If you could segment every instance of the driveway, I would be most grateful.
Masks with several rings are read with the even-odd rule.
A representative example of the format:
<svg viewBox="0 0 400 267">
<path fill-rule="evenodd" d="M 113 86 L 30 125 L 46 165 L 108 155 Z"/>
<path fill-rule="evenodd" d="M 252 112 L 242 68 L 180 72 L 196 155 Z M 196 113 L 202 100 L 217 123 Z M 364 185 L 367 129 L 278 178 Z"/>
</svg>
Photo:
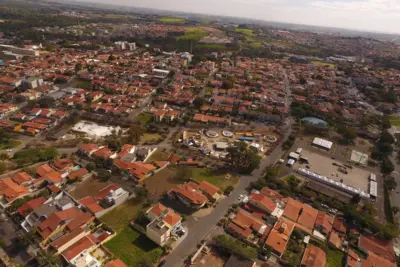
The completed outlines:
<svg viewBox="0 0 400 267">
<path fill-rule="evenodd" d="M 257 180 L 263 173 L 268 166 L 276 162 L 284 152 L 279 144 L 273 152 L 262 160 L 259 168 L 250 175 L 242 176 L 239 183 L 229 197 L 225 198 L 219 202 L 214 210 L 207 216 L 200 218 L 195 222 L 191 222 L 191 226 L 189 229 L 190 233 L 175 250 L 170 253 L 166 259 L 166 263 L 163 267 L 181 267 L 184 263 L 185 260 L 190 254 L 195 252 L 199 243 L 209 234 L 224 215 L 226 213 L 230 206 L 238 202 L 238 197 L 242 194 L 246 193 L 245 189 L 246 189 L 250 182 Z M 286 132 L 284 140 L 286 140 L 291 132 L 290 129 Z"/>
</svg>

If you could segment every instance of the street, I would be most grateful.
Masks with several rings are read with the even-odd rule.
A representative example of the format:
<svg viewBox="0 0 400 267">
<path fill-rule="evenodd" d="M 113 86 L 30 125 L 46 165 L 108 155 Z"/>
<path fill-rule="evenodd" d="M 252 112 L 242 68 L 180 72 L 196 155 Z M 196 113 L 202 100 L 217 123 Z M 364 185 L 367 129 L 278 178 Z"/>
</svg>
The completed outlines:
<svg viewBox="0 0 400 267">
<path fill-rule="evenodd" d="M 245 190 L 250 182 L 257 180 L 268 166 L 276 162 L 284 152 L 281 147 L 281 142 L 272 153 L 261 161 L 259 168 L 253 171 L 251 175 L 240 177 L 240 182 L 235 188 L 231 195 L 225 198 L 217 204 L 216 208 L 208 215 L 199 219 L 189 230 L 189 234 L 176 249 L 171 252 L 166 259 L 166 263 L 163 267 L 181 267 L 183 264 L 185 259 L 192 253 L 194 253 L 200 241 L 204 239 L 225 214 L 231 205 L 237 203 L 237 200 L 240 195 L 245 193 Z M 291 131 L 289 125 L 289 129 L 285 131 L 285 135 L 282 142 L 287 139 Z"/>
</svg>

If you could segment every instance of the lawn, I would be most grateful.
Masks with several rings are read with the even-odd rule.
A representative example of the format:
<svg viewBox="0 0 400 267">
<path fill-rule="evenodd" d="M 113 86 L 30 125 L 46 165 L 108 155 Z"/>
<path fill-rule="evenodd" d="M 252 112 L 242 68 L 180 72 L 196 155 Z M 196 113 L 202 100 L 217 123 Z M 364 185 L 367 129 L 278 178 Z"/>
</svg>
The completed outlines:
<svg viewBox="0 0 400 267">
<path fill-rule="evenodd" d="M 20 146 L 23 142 L 19 140 L 11 139 L 6 141 L 5 142 L 0 144 L 0 150 L 3 149 L 10 149 Z"/>
<path fill-rule="evenodd" d="M 142 143 L 156 141 L 162 138 L 161 135 L 160 135 L 156 133 L 145 133 L 141 136 L 140 141 Z"/>
<path fill-rule="evenodd" d="M 226 173 L 216 173 L 211 170 L 212 169 L 202 168 L 192 168 L 191 171 L 191 175 L 193 179 L 199 182 L 204 181 L 206 181 L 218 187 L 223 191 L 226 187 L 230 186 L 234 186 L 239 182 L 239 178 L 235 176 L 230 176 L 229 180 L 226 177 Z"/>
<path fill-rule="evenodd" d="M 165 23 L 171 23 L 184 24 L 185 20 L 184 18 L 168 17 L 161 17 L 163 18 L 159 18 L 158 20 Z"/>
<path fill-rule="evenodd" d="M 71 86 L 74 87 L 84 89 L 90 89 L 90 83 L 91 82 L 82 80 L 76 79 L 78 80 L 73 81 Z"/>
<path fill-rule="evenodd" d="M 322 66 L 323 67 L 325 66 L 329 66 L 330 69 L 333 70 L 335 69 L 335 65 L 334 64 L 318 61 L 311 61 L 311 64 L 318 66 Z"/>
<path fill-rule="evenodd" d="M 158 151 L 154 152 L 146 162 L 161 161 L 166 161 L 168 158 L 169 154 L 166 152 L 161 151 L 157 150 Z"/>
<path fill-rule="evenodd" d="M 142 203 L 138 202 L 134 199 L 129 199 L 124 203 L 119 206 L 106 214 L 99 219 L 109 226 L 118 233 L 120 232 L 129 225 L 130 222 L 142 208 Z"/>
<path fill-rule="evenodd" d="M 390 116 L 389 119 L 392 126 L 395 126 L 400 127 L 400 119 L 398 119 L 398 118 L 394 116 Z"/>
<path fill-rule="evenodd" d="M 327 265 L 326 263 L 325 267 L 333 267 L 342 266 L 343 256 L 344 258 L 344 253 L 338 250 L 330 250 L 329 248 L 327 255 Z"/>
<path fill-rule="evenodd" d="M 241 28 L 235 28 L 235 31 L 240 33 L 244 33 L 242 34 L 249 36 L 254 36 L 254 34 L 253 30 L 249 29 Z"/>
<path fill-rule="evenodd" d="M 152 176 L 148 178 L 143 182 L 150 193 L 158 196 L 162 196 L 165 192 L 169 191 L 175 184 L 180 182 L 178 182 L 174 181 L 174 177 L 176 172 L 174 168 L 165 168 Z"/>
<path fill-rule="evenodd" d="M 91 196 L 95 195 L 102 189 L 111 184 L 113 183 L 109 181 L 104 182 L 98 179 L 92 177 L 77 185 L 73 191 L 69 192 L 71 196 L 78 200 L 83 198 L 87 196 Z"/>
<path fill-rule="evenodd" d="M 157 263 L 161 257 L 163 253 L 163 249 L 145 236 L 126 226 L 119 234 L 105 244 L 105 245 L 114 255 L 122 260 L 127 266 L 134 267 L 139 266 L 143 261 L 148 260 L 154 263 Z"/>
<path fill-rule="evenodd" d="M 178 39 L 176 40 L 194 40 L 198 41 L 202 38 L 208 35 L 208 32 L 203 29 L 199 28 L 191 28 L 187 31 L 186 31 L 184 35 L 176 38 Z"/>
<path fill-rule="evenodd" d="M 151 122 L 153 118 L 153 115 L 145 113 L 142 113 L 138 115 L 136 119 L 140 124 L 144 126 Z"/>
<path fill-rule="evenodd" d="M 199 43 L 201 44 L 197 44 L 196 47 L 199 48 L 218 49 L 224 49 L 226 48 L 225 45 L 221 44 L 204 43 Z"/>
</svg>

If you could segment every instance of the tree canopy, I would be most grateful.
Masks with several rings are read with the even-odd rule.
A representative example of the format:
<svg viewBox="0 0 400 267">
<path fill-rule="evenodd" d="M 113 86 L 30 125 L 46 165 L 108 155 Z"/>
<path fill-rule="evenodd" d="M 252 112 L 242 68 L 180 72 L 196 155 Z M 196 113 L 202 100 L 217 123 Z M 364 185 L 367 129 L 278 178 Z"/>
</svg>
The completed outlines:
<svg viewBox="0 0 400 267">
<path fill-rule="evenodd" d="M 249 174 L 254 170 L 259 167 L 261 159 L 255 148 L 249 147 L 247 143 L 243 142 L 236 142 L 235 144 L 227 149 L 231 167 L 235 170 L 240 173 L 245 173 Z"/>
</svg>

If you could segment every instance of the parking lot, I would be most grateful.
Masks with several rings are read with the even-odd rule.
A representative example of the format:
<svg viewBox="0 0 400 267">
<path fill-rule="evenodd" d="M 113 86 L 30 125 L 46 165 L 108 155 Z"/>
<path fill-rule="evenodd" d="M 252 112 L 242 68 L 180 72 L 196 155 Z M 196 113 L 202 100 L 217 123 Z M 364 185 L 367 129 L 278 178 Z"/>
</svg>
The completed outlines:
<svg viewBox="0 0 400 267">
<path fill-rule="evenodd" d="M 334 180 L 364 191 L 368 192 L 369 181 L 368 180 L 370 173 L 369 171 L 353 166 L 351 168 L 345 166 L 351 166 L 352 165 L 346 164 L 344 167 L 344 163 L 330 157 L 319 154 L 312 151 L 303 149 L 301 156 L 308 159 L 309 164 L 303 163 L 297 163 L 292 167 L 295 169 L 302 168 L 306 168 L 306 165 L 308 165 L 310 170 L 318 174 L 323 175 L 330 179 Z M 339 171 L 340 166 L 343 172 Z"/>
</svg>

